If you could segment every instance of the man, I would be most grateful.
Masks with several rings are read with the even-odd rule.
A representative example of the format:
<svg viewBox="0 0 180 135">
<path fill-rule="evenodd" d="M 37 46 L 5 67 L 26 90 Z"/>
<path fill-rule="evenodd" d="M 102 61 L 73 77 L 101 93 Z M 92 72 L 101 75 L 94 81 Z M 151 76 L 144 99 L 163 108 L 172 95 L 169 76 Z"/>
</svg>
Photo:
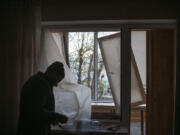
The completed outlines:
<svg viewBox="0 0 180 135">
<path fill-rule="evenodd" d="M 50 125 L 53 124 L 58 124 L 58 122 L 65 123 L 66 123 L 68 119 L 65 115 L 59 114 L 55 112 L 55 105 L 53 91 L 53 86 L 57 86 L 58 83 L 64 78 L 65 74 L 63 64 L 59 62 L 54 62 L 54 63 L 50 65 L 47 69 L 45 73 L 39 72 L 35 75 L 30 78 L 24 85 L 21 92 L 20 107 L 20 113 L 18 129 L 17 134 L 20 135 L 48 135 L 50 132 Z"/>
</svg>

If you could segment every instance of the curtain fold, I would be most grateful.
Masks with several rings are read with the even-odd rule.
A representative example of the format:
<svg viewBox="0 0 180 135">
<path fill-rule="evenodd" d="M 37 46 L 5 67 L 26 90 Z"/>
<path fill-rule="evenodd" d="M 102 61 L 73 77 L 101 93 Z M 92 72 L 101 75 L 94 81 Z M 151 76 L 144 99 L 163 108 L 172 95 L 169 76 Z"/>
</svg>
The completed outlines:
<svg viewBox="0 0 180 135">
<path fill-rule="evenodd" d="M 75 120 L 89 120 L 91 116 L 91 91 L 89 88 L 82 85 L 77 84 L 77 80 L 71 71 L 66 63 L 65 57 L 66 57 L 65 53 L 64 42 L 63 33 L 61 32 L 52 32 L 48 30 L 47 30 L 45 31 L 44 32 L 44 42 L 41 53 L 40 68 L 40 69 L 43 73 L 49 65 L 56 61 L 60 61 L 64 64 L 65 72 L 65 77 L 58 85 L 58 87 L 54 87 L 55 103 L 55 108 L 56 112 L 61 113 L 66 115 L 69 119 L 68 123 L 70 123 L 74 121 Z"/>
<path fill-rule="evenodd" d="M 1 6 L 1 17 L 3 21 L 1 21 L 1 28 L 2 32 L 1 32 L 0 55 L 0 73 L 1 71 L 0 90 L 1 94 L 0 95 L 0 121 L 1 133 L 5 135 L 14 135 L 16 132 L 18 118 L 19 108 L 19 101 L 21 88 L 24 82 L 33 74 L 39 70 L 39 62 L 40 58 L 39 54 L 40 44 L 40 2 L 36 2 L 28 0 L 21 0 L 19 1 L 3 3 Z"/>
<path fill-rule="evenodd" d="M 21 33 L 22 31 L 21 44 L 21 50 L 20 54 L 21 60 L 21 83 L 23 84 L 25 80 L 27 80 L 29 76 L 36 72 L 39 70 L 39 66 L 40 56 L 39 52 L 40 50 L 40 9 L 39 5 L 40 6 L 38 2 L 37 3 L 33 1 L 29 0 L 24 2 L 22 9 L 24 12 L 22 15 L 22 24 L 19 24 L 23 27 Z"/>
</svg>

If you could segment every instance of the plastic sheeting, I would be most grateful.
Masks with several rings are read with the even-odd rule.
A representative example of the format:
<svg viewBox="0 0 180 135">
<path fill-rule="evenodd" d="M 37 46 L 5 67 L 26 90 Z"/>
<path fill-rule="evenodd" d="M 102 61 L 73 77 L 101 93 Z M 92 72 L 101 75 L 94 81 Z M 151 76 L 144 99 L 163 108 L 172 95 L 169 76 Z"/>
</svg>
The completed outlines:
<svg viewBox="0 0 180 135">
<path fill-rule="evenodd" d="M 120 100 L 121 102 L 120 96 L 121 98 L 120 91 L 121 90 L 120 83 L 120 49 L 121 47 L 120 42 L 120 33 L 116 34 L 115 34 L 107 36 L 100 38 L 99 39 L 100 48 L 103 59 L 108 77 L 110 84 L 111 89 L 113 98 L 115 103 L 117 113 L 118 112 L 120 111 Z M 144 103 L 144 91 L 141 79 L 139 73 L 134 56 L 132 51 L 131 68 L 131 104 L 134 105 L 138 105 Z"/>
<path fill-rule="evenodd" d="M 64 64 L 65 72 L 65 77 L 58 85 L 58 87 L 54 87 L 55 103 L 55 111 L 64 114 L 69 117 L 69 122 L 75 120 L 81 120 L 90 119 L 91 115 L 91 92 L 90 88 L 87 87 L 76 83 L 77 81 L 76 79 L 70 70 L 65 61 L 64 43 L 63 39 L 63 35 L 60 31 L 55 33 L 48 31 L 46 31 L 44 37 L 44 44 L 42 48 L 41 55 L 40 71 L 45 72 L 46 68 L 51 64 L 56 61 L 60 61 Z"/>
<path fill-rule="evenodd" d="M 116 111 L 119 112 L 120 102 L 120 35 L 118 32 L 118 34 L 107 36 L 103 37 L 105 38 L 100 38 L 100 48 L 104 64 L 105 64 L 105 66 L 108 78 L 110 85 L 113 98 L 115 103 Z"/>
</svg>

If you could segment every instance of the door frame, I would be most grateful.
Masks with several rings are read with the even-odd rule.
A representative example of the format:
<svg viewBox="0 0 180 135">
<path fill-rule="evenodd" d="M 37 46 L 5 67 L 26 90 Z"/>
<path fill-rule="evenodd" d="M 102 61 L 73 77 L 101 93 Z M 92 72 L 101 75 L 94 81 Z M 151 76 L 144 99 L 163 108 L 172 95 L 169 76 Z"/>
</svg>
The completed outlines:
<svg viewBox="0 0 180 135">
<path fill-rule="evenodd" d="M 175 65 L 174 66 L 174 81 L 175 79 L 173 86 L 174 84 L 174 92 L 173 90 L 174 95 L 173 98 L 174 96 L 173 102 L 174 100 L 173 109 L 174 107 L 173 114 L 173 124 L 175 124 L 175 102 L 176 94 L 175 96 L 176 92 L 176 73 L 177 57 L 177 50 L 176 52 L 177 44 L 177 39 L 178 41 L 177 32 L 177 24 L 176 22 L 172 23 L 164 23 L 160 22 L 162 23 L 148 24 L 130 24 L 129 27 L 131 30 L 139 30 L 162 29 L 173 29 L 175 32 L 175 39 L 174 56 L 175 59 L 174 60 Z M 147 50 L 146 58 L 147 56 L 146 61 L 147 65 L 148 64 L 146 69 L 147 77 L 147 85 L 150 80 L 151 76 L 151 68 L 150 70 L 151 63 L 147 62 L 150 60 L 150 56 L 148 56 L 150 51 L 149 49 L 150 49 L 147 45 L 146 43 L 146 52 Z M 146 104 L 146 125 L 151 124 L 147 122 L 149 121 L 147 121 L 149 116 L 148 115 L 148 109 L 151 109 L 149 101 L 151 97 L 150 98 L 151 94 L 150 88 L 147 87 Z M 148 132 L 148 130 L 146 127 L 146 135 L 151 135 Z M 175 126 L 175 125 L 173 125 L 173 132 L 174 134 Z"/>
</svg>

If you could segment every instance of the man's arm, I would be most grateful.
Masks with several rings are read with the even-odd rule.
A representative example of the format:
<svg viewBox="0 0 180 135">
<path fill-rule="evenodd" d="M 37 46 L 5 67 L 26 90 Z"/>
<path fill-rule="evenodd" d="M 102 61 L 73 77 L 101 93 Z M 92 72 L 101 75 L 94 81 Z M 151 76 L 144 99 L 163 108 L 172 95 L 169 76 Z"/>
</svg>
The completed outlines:
<svg viewBox="0 0 180 135">
<path fill-rule="evenodd" d="M 47 109 L 46 104 L 48 100 L 49 92 L 49 87 L 46 83 L 39 81 L 41 82 L 37 83 L 36 88 L 35 88 L 37 92 L 35 93 L 34 94 L 33 99 L 32 99 L 34 103 L 34 111 L 36 114 L 42 121 L 46 121 L 50 123 L 55 124 L 59 122 L 64 123 L 67 121 L 67 117 L 66 116 Z"/>
</svg>

